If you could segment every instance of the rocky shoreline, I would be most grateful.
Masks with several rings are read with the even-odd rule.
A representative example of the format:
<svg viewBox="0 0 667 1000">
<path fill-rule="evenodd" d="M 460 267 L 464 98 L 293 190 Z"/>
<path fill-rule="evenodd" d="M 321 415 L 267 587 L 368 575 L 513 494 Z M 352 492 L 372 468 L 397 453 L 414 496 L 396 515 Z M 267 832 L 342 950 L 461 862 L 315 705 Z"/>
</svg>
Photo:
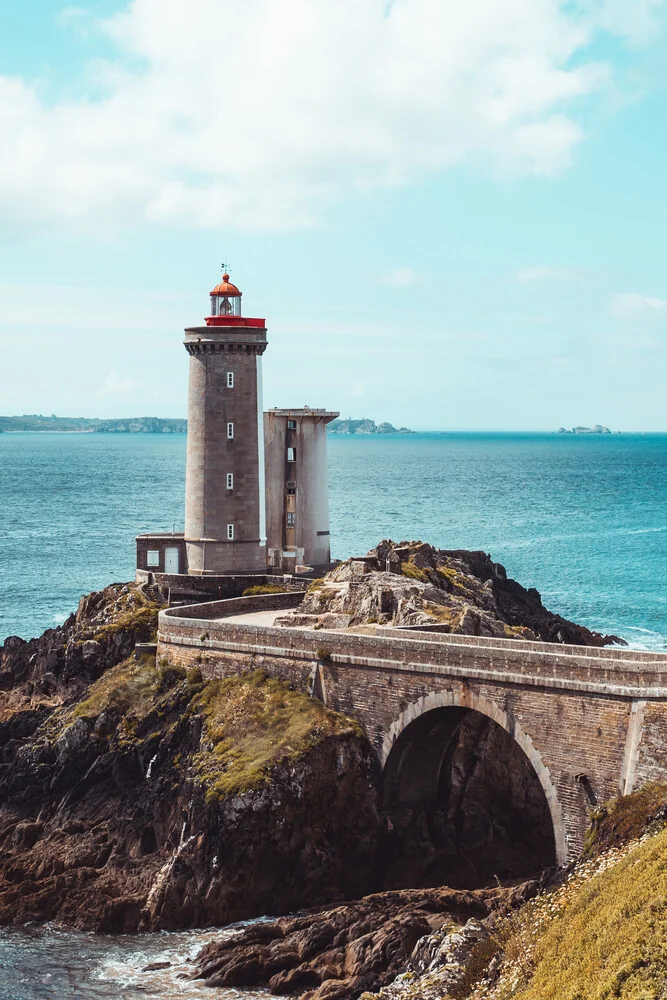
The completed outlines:
<svg viewBox="0 0 667 1000">
<path fill-rule="evenodd" d="M 118 586 L 84 600 L 77 613 L 64 626 L 28 643 L 10 639 L 4 646 L 0 682 L 5 695 L 0 723 L 0 925 L 42 920 L 105 933 L 221 925 L 269 912 L 280 913 L 341 898 L 370 887 L 378 825 L 368 745 L 355 724 L 256 672 L 225 682 L 204 682 L 199 674 L 160 668 L 148 657 L 134 658 L 134 643 L 151 638 L 159 605 L 139 589 Z"/>
<path fill-rule="evenodd" d="M 441 957 L 449 960 L 452 983 L 455 977 L 453 954 L 456 949 L 456 974 L 462 973 L 462 956 L 490 933 L 485 923 L 491 915 L 508 912 L 536 894 L 540 883 L 532 881 L 512 887 L 472 891 L 457 891 L 446 888 L 377 893 L 348 904 L 250 926 L 235 937 L 207 945 L 197 957 L 195 977 L 212 987 L 247 987 L 268 989 L 273 995 L 302 994 L 309 1000 L 345 1000 L 383 988 L 409 967 L 422 972 Z"/>
<path fill-rule="evenodd" d="M 0 926 L 50 921 L 58 926 L 109 933 L 222 926 L 268 914 L 278 915 L 204 948 L 193 973 L 209 986 L 262 988 L 277 994 L 308 994 L 315 1000 L 352 1000 L 364 992 L 386 990 L 399 975 L 404 986 L 436 966 L 454 991 L 469 973 L 469 956 L 487 940 L 495 923 L 539 892 L 539 871 L 549 864 L 549 850 L 539 851 L 545 819 L 518 762 L 508 758 L 484 719 L 464 730 L 452 759 L 451 803 L 438 814 L 382 815 L 372 753 L 366 737 L 353 721 L 324 708 L 319 701 L 267 677 L 249 661 L 245 672 L 223 681 L 206 681 L 196 667 L 187 673 L 135 652 L 135 644 L 152 641 L 163 598 L 156 589 L 120 583 L 85 598 L 64 625 L 34 640 L 8 639 L 0 651 Z M 365 557 L 348 561 L 311 587 L 296 614 L 332 627 L 365 628 L 377 623 L 436 625 L 444 631 L 598 645 L 614 641 L 547 612 L 537 592 L 521 587 L 483 553 L 437 550 L 420 542 L 384 542 Z M 503 814 L 508 766 L 515 778 L 511 810 Z"/>
<path fill-rule="evenodd" d="M 590 646 L 627 645 L 619 636 L 600 634 L 551 612 L 543 605 L 539 592 L 508 577 L 504 567 L 482 551 L 442 550 L 420 541 L 383 541 L 365 556 L 346 560 L 323 578 L 311 584 L 301 605 L 281 621 L 287 625 L 302 624 L 318 628 L 352 628 L 375 624 L 405 627 L 429 627 L 445 633 Z"/>
</svg>

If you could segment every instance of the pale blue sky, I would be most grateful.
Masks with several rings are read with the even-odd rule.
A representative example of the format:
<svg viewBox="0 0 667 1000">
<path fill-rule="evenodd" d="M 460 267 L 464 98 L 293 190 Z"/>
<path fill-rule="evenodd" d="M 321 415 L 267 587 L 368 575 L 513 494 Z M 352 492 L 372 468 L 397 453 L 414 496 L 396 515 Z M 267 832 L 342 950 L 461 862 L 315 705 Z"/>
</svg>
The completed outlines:
<svg viewBox="0 0 667 1000">
<path fill-rule="evenodd" d="M 265 359 L 265 405 L 319 405 L 424 429 L 536 429 L 600 422 L 621 430 L 667 430 L 667 37 L 667 3 L 659 0 L 563 3 L 547 0 L 317 0 L 137 0 L 129 4 L 104 0 L 67 7 L 49 0 L 26 0 L 3 11 L 0 41 L 0 412 L 101 416 L 186 414 L 187 364 L 181 329 L 202 319 L 223 258 L 244 293 L 245 314 L 267 317 L 270 343 Z"/>
</svg>

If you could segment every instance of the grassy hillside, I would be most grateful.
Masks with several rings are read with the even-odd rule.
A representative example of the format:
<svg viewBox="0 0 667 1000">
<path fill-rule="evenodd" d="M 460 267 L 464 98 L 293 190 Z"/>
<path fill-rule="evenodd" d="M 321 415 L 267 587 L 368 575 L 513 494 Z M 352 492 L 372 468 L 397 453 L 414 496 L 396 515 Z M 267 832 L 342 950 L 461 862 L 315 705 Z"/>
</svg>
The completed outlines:
<svg viewBox="0 0 667 1000">
<path fill-rule="evenodd" d="M 494 982 L 487 976 L 468 996 L 486 1000 L 654 1000 L 667 997 L 667 830 L 663 827 L 667 788 L 653 784 L 638 793 L 618 800 L 595 817 L 587 852 L 589 856 L 557 890 L 539 896 L 502 921 L 492 939 L 484 944 L 488 956 L 494 953 L 502 963 L 500 977 Z M 649 831 L 621 846 L 623 836 L 638 833 L 647 827 Z"/>
</svg>

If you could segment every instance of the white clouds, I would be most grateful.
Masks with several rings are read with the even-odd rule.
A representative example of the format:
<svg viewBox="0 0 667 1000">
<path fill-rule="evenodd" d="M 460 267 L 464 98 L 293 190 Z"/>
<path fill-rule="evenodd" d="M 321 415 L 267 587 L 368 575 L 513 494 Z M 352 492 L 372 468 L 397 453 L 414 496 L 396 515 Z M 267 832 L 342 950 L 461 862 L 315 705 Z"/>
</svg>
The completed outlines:
<svg viewBox="0 0 667 1000">
<path fill-rule="evenodd" d="M 389 269 L 377 278 L 379 284 L 395 288 L 408 288 L 424 283 L 426 279 L 412 268 L 406 267 Z"/>
<path fill-rule="evenodd" d="M 634 0 L 631 5 L 622 0 L 598 0 L 593 6 L 594 15 L 598 18 L 602 27 L 613 32 L 621 34 L 628 38 L 633 44 L 639 45 L 644 43 L 664 27 L 665 8 L 661 0 Z"/>
<path fill-rule="evenodd" d="M 85 8 L 74 6 L 65 6 L 56 16 L 56 22 L 58 26 L 67 29 L 72 29 L 84 37 L 87 35 L 86 25 L 90 22 L 90 13 Z"/>
<path fill-rule="evenodd" d="M 142 384 L 131 378 L 120 378 L 116 371 L 111 371 L 106 378 L 102 389 L 99 394 L 102 397 L 113 396 L 111 397 L 127 396 L 131 394 Z"/>
<path fill-rule="evenodd" d="M 132 291 L 101 287 L 82 287 L 51 285 L 40 281 L 38 288 L 33 284 L 0 284 L 0 325 L 13 328 L 28 327 L 52 330 L 56 328 L 92 330 L 171 330 L 180 317 L 187 321 L 190 306 L 186 299 L 178 294 L 162 291 Z"/>
<path fill-rule="evenodd" d="M 608 305 L 612 314 L 619 318 L 629 318 L 633 319 L 657 317 L 667 317 L 667 300 L 636 293 L 620 293 L 613 295 Z"/>
<path fill-rule="evenodd" d="M 559 282 L 574 283 L 579 282 L 582 278 L 582 272 L 574 268 L 550 266 L 546 265 L 536 265 L 534 266 L 527 266 L 518 270 L 515 276 L 515 280 L 520 283 L 545 282 Z"/>
<path fill-rule="evenodd" d="M 578 12 L 565 0 L 398 0 L 388 8 L 385 0 L 149 0 L 132 0 L 123 13 L 105 22 L 104 28 L 118 47 L 118 60 L 97 70 L 107 90 L 105 98 L 46 106 L 26 81 L 0 76 L 0 143 L 12 153 L 0 159 L 0 217 L 18 227 L 56 223 L 111 225 L 145 219 L 209 226 L 282 227 L 307 223 L 332 201 L 365 190 L 407 183 L 456 163 L 479 161 L 492 169 L 549 175 L 565 169 L 582 134 L 570 102 L 592 95 L 602 87 L 611 69 L 586 59 L 586 47 L 600 27 L 632 35 L 634 0 L 587 1 Z M 664 0 L 642 0 L 642 39 L 651 29 Z M 65 8 L 64 22 L 77 23 L 77 8 Z"/>
</svg>

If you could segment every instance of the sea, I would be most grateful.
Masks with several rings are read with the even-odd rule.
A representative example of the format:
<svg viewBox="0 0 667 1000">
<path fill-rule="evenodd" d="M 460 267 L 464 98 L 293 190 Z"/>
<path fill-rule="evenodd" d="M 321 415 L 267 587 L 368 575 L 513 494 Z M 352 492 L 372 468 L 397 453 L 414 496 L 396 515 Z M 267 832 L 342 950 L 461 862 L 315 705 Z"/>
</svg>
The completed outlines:
<svg viewBox="0 0 667 1000">
<path fill-rule="evenodd" d="M 618 635 L 637 648 L 667 651 L 667 435 L 449 434 L 331 436 L 328 443 L 332 555 L 341 558 L 364 553 L 384 538 L 426 541 L 441 548 L 484 549 L 524 586 L 538 588 L 548 609 L 598 631 Z M 133 577 L 135 534 L 182 529 L 184 510 L 185 435 L 124 434 L 0 433 L 0 643 L 8 634 L 30 638 L 66 620 L 84 593 Z M 0 932 L 0 1000 L 91 1000 L 127 997 L 210 997 L 210 990 L 189 979 L 193 954 L 212 936 L 210 931 L 108 938 L 68 933 L 47 927 Z M 171 964 L 153 972 L 141 971 L 155 962 Z M 225 1000 L 249 996 L 228 989 Z"/>
<path fill-rule="evenodd" d="M 548 609 L 596 630 L 616 634 L 638 648 L 667 649 L 667 435 L 451 434 L 330 436 L 328 444 L 332 556 L 341 558 L 364 553 L 384 538 L 427 541 L 441 548 L 484 549 L 524 586 L 538 588 Z M 134 536 L 142 532 L 182 530 L 184 513 L 185 434 L 41 433 L 0 433 L 0 643 L 10 634 L 30 638 L 66 620 L 84 593 L 134 577 Z"/>
</svg>

